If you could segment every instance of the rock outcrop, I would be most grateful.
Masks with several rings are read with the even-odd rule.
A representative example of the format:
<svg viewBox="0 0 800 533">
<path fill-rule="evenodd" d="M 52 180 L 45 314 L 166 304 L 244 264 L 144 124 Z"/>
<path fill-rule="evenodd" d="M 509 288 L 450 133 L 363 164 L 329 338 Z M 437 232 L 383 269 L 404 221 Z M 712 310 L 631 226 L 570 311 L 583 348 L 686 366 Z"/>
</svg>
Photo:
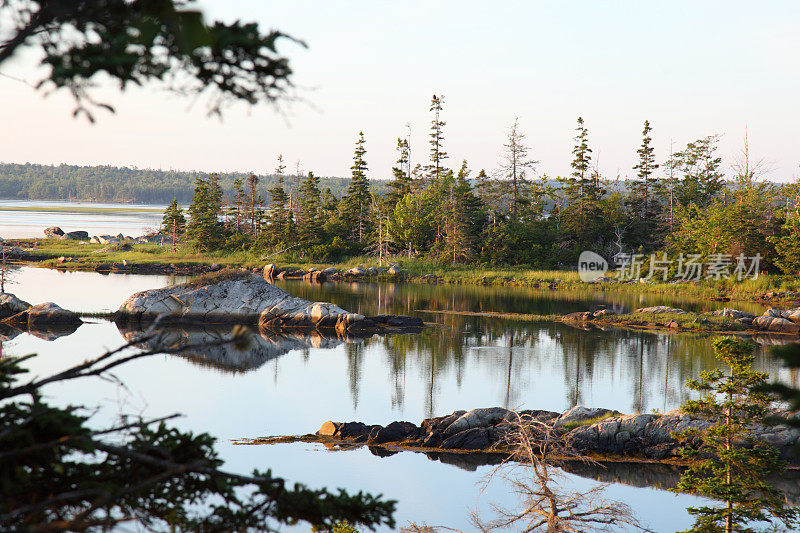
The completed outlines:
<svg viewBox="0 0 800 533">
<path fill-rule="evenodd" d="M 56 304 L 51 302 L 47 302 L 31 306 L 27 311 L 27 322 L 29 329 L 40 329 L 58 325 L 68 328 L 75 325 L 75 330 L 82 322 L 79 316 L 74 312 L 62 308 Z"/>
<path fill-rule="evenodd" d="M 123 323 L 141 323 L 158 319 L 165 323 L 180 324 L 238 323 L 257 324 L 261 329 L 292 328 L 331 330 L 339 332 L 421 328 L 423 324 L 420 319 L 405 316 L 393 317 L 388 316 L 368 317 L 347 311 L 332 303 L 314 302 L 291 296 L 285 291 L 269 283 L 262 277 L 248 272 L 236 271 L 222 271 L 216 274 L 204 276 L 184 284 L 140 292 L 130 297 L 116 313 L 117 321 Z"/>
<path fill-rule="evenodd" d="M 0 319 L 4 319 L 27 311 L 31 306 L 30 304 L 17 298 L 14 294 L 8 293 L 0 293 Z"/>
<path fill-rule="evenodd" d="M 661 415 L 653 414 L 623 415 L 609 409 L 589 409 L 577 406 L 564 413 L 545 411 L 511 411 L 498 407 L 455 412 L 450 415 L 423 420 L 419 426 L 409 422 L 393 422 L 386 426 L 364 424 L 360 422 L 325 422 L 316 435 L 338 441 L 373 445 L 390 443 L 400 447 L 444 450 L 491 451 L 509 452 L 508 435 L 517 428 L 520 419 L 537 421 L 553 427 L 580 453 L 619 454 L 658 460 L 679 456 L 679 444 L 672 435 L 689 428 L 701 429 L 708 426 L 708 422 L 693 418 L 677 409 Z M 797 463 L 800 459 L 790 452 L 800 440 L 800 429 L 778 425 L 753 427 L 754 436 L 773 445 L 784 458 Z"/>
<path fill-rule="evenodd" d="M 82 231 L 74 231 L 63 234 L 59 238 L 63 240 L 84 240 L 89 238 L 88 232 L 80 230 Z"/>
<path fill-rule="evenodd" d="M 43 229 L 44 233 L 47 238 L 56 238 L 60 237 L 64 235 L 64 231 L 59 227 L 54 226 Z"/>
</svg>

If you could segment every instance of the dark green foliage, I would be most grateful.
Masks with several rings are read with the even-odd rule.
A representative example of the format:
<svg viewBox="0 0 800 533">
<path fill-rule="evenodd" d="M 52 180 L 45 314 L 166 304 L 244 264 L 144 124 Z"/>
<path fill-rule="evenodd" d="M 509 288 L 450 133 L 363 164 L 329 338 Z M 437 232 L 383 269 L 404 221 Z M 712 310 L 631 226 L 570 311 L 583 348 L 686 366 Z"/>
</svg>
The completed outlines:
<svg viewBox="0 0 800 533">
<path fill-rule="evenodd" d="M 626 236 L 629 243 L 635 248 L 641 247 L 647 250 L 659 249 L 661 239 L 652 238 L 659 234 L 661 206 L 655 196 L 655 179 L 653 175 L 660 165 L 656 162 L 654 149 L 651 145 L 652 141 L 650 134 L 652 130 L 649 121 L 645 121 L 642 133 L 642 144 L 637 151 L 638 163 L 632 168 L 637 171 L 637 179 L 633 185 L 627 201 L 632 219 L 627 229 Z"/>
<path fill-rule="evenodd" d="M 226 104 L 237 101 L 249 103 L 272 102 L 284 96 L 290 87 L 291 70 L 288 59 L 277 53 L 277 45 L 281 40 L 299 42 L 276 30 L 263 34 L 257 23 L 225 23 L 218 21 L 207 23 L 192 1 L 170 0 L 106 0 L 102 2 L 83 2 L 68 0 L 27 0 L 0 4 L 0 17 L 15 24 L 8 39 L 0 46 L 0 65 L 24 46 L 38 47 L 43 53 L 40 62 L 48 72 L 38 85 L 42 89 L 66 88 L 76 100 L 75 115 L 83 114 L 93 121 L 92 106 L 113 110 L 111 106 L 94 101 L 87 91 L 101 75 L 106 75 L 124 88 L 156 80 L 164 82 L 168 88 L 182 95 L 206 94 L 209 98 L 209 112 L 219 114 Z"/>
<path fill-rule="evenodd" d="M 187 228 L 187 235 L 195 247 L 204 251 L 214 250 L 220 247 L 225 237 L 225 229 L 220 219 L 222 212 L 222 193 L 217 176 L 212 174 L 208 179 L 196 178 L 194 197 L 188 211 L 190 218 Z"/>
<path fill-rule="evenodd" d="M 448 158 L 447 154 L 444 150 L 444 140 L 443 129 L 446 124 L 440 117 L 444 100 L 444 96 L 438 96 L 434 94 L 431 99 L 430 110 L 434 115 L 431 123 L 431 130 L 429 134 L 430 155 L 429 164 L 423 168 L 427 178 L 434 181 L 442 178 L 445 174 L 444 161 Z"/>
<path fill-rule="evenodd" d="M 52 407 L 43 400 L 39 391 L 43 385 L 77 379 L 111 378 L 107 371 L 130 360 L 153 354 L 147 351 L 132 355 L 114 350 L 50 377 L 22 381 L 22 361 L 33 356 L 0 359 L 0 522 L 5 530 L 107 530 L 119 523 L 152 531 L 262 531 L 301 521 L 326 530 L 343 521 L 370 527 L 393 524 L 394 503 L 362 493 L 351 495 L 343 491 L 314 490 L 299 484 L 290 487 L 286 481 L 266 471 L 243 475 L 222 471 L 223 462 L 214 450 L 214 437 L 180 431 L 166 424 L 166 419 L 151 421 L 126 417 L 115 427 L 99 428 L 90 427 L 87 409 L 78 406 Z"/>
<path fill-rule="evenodd" d="M 384 211 L 390 213 L 392 212 L 399 201 L 407 194 L 412 193 L 412 178 L 410 174 L 410 156 L 408 139 L 397 139 L 397 149 L 400 155 L 397 161 L 397 166 L 392 168 L 393 178 L 388 184 L 388 191 L 384 196 L 383 203 Z"/>
<path fill-rule="evenodd" d="M 719 135 L 712 135 L 692 142 L 688 143 L 684 151 L 673 154 L 668 163 L 679 177 L 675 185 L 675 197 L 681 205 L 686 206 L 693 204 L 703 208 L 708 207 L 714 199 L 718 197 L 724 188 L 723 175 L 720 169 L 722 159 L 715 155 L 719 138 Z"/>
<path fill-rule="evenodd" d="M 207 179 L 211 173 L 201 172 L 167 171 L 108 166 L 96 166 L 52 165 L 0 163 L 0 198 L 25 200 L 30 199 L 66 200 L 102 202 L 132 202 L 148 204 L 168 204 L 174 197 L 183 205 L 191 203 L 193 186 L 196 177 Z M 246 180 L 249 174 L 241 173 L 218 173 L 219 183 L 228 196 L 232 198 L 235 180 Z M 285 174 L 274 173 L 259 176 L 259 194 L 265 195 L 285 178 Z M 321 185 L 340 196 L 347 188 L 349 180 L 345 178 L 320 177 Z M 382 182 L 371 184 L 372 188 L 381 191 L 383 187 Z"/>
<path fill-rule="evenodd" d="M 767 375 L 751 370 L 754 344 L 729 337 L 716 339 L 714 343 L 715 355 L 727 369 L 727 374 L 719 369 L 701 372 L 699 379 L 687 381 L 687 386 L 703 395 L 698 399 L 687 401 L 681 409 L 686 413 L 710 422 L 710 426 L 704 429 L 688 429 L 678 435 L 687 444 L 681 449 L 682 457 L 695 461 L 683 474 L 676 490 L 693 493 L 723 501 L 723 506 L 706 505 L 687 509 L 697 518 L 695 524 L 689 531 L 703 532 L 720 531 L 751 531 L 752 522 L 767 522 L 773 518 L 781 520 L 788 528 L 798 524 L 798 510 L 786 507 L 783 493 L 765 481 L 768 474 L 781 471 L 786 465 L 778 457 L 778 451 L 767 443 L 753 439 L 750 427 L 765 422 L 771 398 L 763 389 Z"/>
<path fill-rule="evenodd" d="M 309 172 L 300 189 L 299 200 L 298 219 L 296 224 L 298 237 L 305 243 L 310 244 L 314 244 L 318 243 L 322 236 L 321 231 L 322 226 L 321 213 L 321 196 L 319 186 L 319 179 L 315 177 L 313 173 Z"/>
<path fill-rule="evenodd" d="M 371 231 L 371 218 L 372 196 L 366 173 L 368 169 L 364 157 L 366 153 L 364 133 L 359 131 L 359 136 L 355 147 L 350 184 L 341 204 L 341 214 L 348 237 L 360 243 L 364 243 Z"/>
<path fill-rule="evenodd" d="M 181 236 L 185 233 L 186 227 L 186 220 L 184 216 L 182 208 L 178 204 L 177 199 L 174 199 L 168 206 L 165 211 L 162 221 L 161 233 L 167 235 Z"/>
</svg>

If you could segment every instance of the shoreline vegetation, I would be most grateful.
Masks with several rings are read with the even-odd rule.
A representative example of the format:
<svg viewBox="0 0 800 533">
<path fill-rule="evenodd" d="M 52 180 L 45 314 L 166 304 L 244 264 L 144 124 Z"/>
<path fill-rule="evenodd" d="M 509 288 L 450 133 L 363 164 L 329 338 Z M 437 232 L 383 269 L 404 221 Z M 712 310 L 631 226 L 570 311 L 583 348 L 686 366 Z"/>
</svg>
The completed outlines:
<svg viewBox="0 0 800 533">
<path fill-rule="evenodd" d="M 174 248 L 169 244 L 105 245 L 58 239 L 7 239 L 3 244 L 22 249 L 22 263 L 62 270 L 94 270 L 124 271 L 132 273 L 194 273 L 204 273 L 211 267 L 261 269 L 267 264 L 279 265 L 283 270 L 334 269 L 344 272 L 358 267 L 366 271 L 357 277 L 378 281 L 395 281 L 486 286 L 506 286 L 564 290 L 571 289 L 601 292 L 659 295 L 736 302 L 785 303 L 800 302 L 800 279 L 792 276 L 761 272 L 757 279 L 733 280 L 708 280 L 663 283 L 615 280 L 613 270 L 605 281 L 586 283 L 581 280 L 576 270 L 541 270 L 517 266 L 455 265 L 425 259 L 396 257 L 380 266 L 377 257 L 360 256 L 339 262 L 299 261 L 285 254 L 263 255 L 249 251 L 229 252 L 200 252 L 184 245 Z M 393 274 L 388 272 L 389 265 L 396 265 L 401 273 Z M 368 272 L 369 267 L 377 270 L 374 274 Z"/>
<path fill-rule="evenodd" d="M 600 282 L 584 283 L 574 271 L 542 271 L 515 267 L 489 268 L 447 265 L 416 259 L 397 258 L 392 268 L 376 267 L 379 261 L 368 257 L 359 257 L 343 263 L 334 264 L 302 262 L 283 263 L 274 268 L 278 279 L 309 279 L 312 272 L 328 272 L 330 281 L 350 282 L 357 281 L 509 287 L 523 287 L 533 290 L 581 293 L 642 294 L 725 302 L 727 307 L 735 307 L 737 303 L 756 302 L 769 306 L 787 308 L 800 306 L 800 293 L 795 292 L 797 282 L 774 274 L 761 274 L 758 279 L 740 282 L 706 281 L 662 284 L 618 282 L 611 278 Z M 212 252 L 198 253 L 184 246 L 145 244 L 126 245 L 122 243 L 106 245 L 59 239 L 19 239 L 4 242 L 22 250 L 22 264 L 68 271 L 88 271 L 151 274 L 199 275 L 228 268 L 240 268 L 263 274 L 265 263 L 275 265 L 280 257 L 261 258 L 250 252 L 232 253 Z M 789 339 L 799 335 L 796 330 L 767 330 L 729 316 L 721 316 L 712 312 L 637 311 L 622 314 L 598 313 L 594 309 L 568 315 L 548 315 L 427 309 L 415 309 L 417 313 L 431 317 L 444 314 L 472 315 L 524 321 L 559 322 L 582 328 L 610 328 L 735 335 L 766 335 Z M 278 271 L 286 272 L 286 277 L 278 275 Z M 313 282 L 321 281 L 315 275 Z"/>
</svg>

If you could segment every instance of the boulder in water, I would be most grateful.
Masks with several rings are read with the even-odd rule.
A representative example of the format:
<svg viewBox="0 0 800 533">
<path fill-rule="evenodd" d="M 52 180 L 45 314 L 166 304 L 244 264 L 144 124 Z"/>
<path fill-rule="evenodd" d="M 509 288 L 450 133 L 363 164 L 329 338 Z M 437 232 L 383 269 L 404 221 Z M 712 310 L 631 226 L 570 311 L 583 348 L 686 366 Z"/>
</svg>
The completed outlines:
<svg viewBox="0 0 800 533">
<path fill-rule="evenodd" d="M 63 236 L 65 232 L 59 227 L 55 226 L 49 227 L 44 229 L 44 233 L 46 237 L 51 238 L 57 238 Z"/>
<path fill-rule="evenodd" d="M 30 304 L 17 298 L 14 294 L 8 293 L 0 293 L 0 320 L 26 311 L 32 306 Z"/>
</svg>

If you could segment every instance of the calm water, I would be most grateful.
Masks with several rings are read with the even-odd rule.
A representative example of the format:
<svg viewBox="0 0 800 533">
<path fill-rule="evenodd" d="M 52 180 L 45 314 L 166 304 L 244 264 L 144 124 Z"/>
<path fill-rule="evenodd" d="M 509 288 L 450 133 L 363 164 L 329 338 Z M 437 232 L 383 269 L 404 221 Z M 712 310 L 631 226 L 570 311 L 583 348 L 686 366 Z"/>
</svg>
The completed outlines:
<svg viewBox="0 0 800 533">
<path fill-rule="evenodd" d="M 142 412 L 151 417 L 183 412 L 178 426 L 213 434 L 229 468 L 239 471 L 270 467 L 278 474 L 310 485 L 369 490 L 399 501 L 397 517 L 400 526 L 410 520 L 471 530 L 468 519 L 469 510 L 486 510 L 493 501 L 510 506 L 515 500 L 501 481 L 493 481 L 483 494 L 477 484 L 493 467 L 435 461 L 423 454 L 406 452 L 382 459 L 365 450 L 331 452 L 318 445 L 241 446 L 230 443 L 233 438 L 314 432 L 326 419 L 387 423 L 393 420 L 413 421 L 462 409 L 491 406 L 563 410 L 577 404 L 614 408 L 626 413 L 673 409 L 687 399 L 682 382 L 714 364 L 708 339 L 693 336 L 579 329 L 564 325 L 421 312 L 428 310 L 546 313 L 582 310 L 604 305 L 623 310 L 644 304 L 675 303 L 661 299 L 516 289 L 375 284 L 327 284 L 323 286 L 289 282 L 282 286 L 292 294 L 314 300 L 332 301 L 349 310 L 368 314 L 409 312 L 435 324 L 419 335 L 398 335 L 345 343 L 312 341 L 290 337 L 262 339 L 259 350 L 240 356 L 209 351 L 182 356 L 161 355 L 133 362 L 117 371 L 126 388 L 100 381 L 60 384 L 47 389 L 51 402 L 99 405 L 98 425 L 123 412 Z M 10 291 L 33 303 L 48 300 L 79 311 L 115 310 L 132 292 L 180 281 L 168 277 L 62 272 L 24 267 L 13 272 Z M 664 491 L 675 481 L 675 472 L 617 466 L 609 470 L 568 474 L 568 484 L 579 489 L 593 485 L 592 475 L 612 482 L 607 495 L 630 503 L 643 521 L 658 531 L 673 531 L 690 525 L 684 508 L 698 500 Z M 50 342 L 24 333 L 3 344 L 3 354 L 39 353 L 28 366 L 36 375 L 49 373 L 125 342 L 122 335 L 112 323 L 97 321 L 83 325 L 73 334 Z M 797 379 L 770 359 L 765 348 L 759 348 L 757 366 L 783 382 L 796 383 Z M 682 300 L 681 306 L 698 308 L 712 304 Z"/>
<path fill-rule="evenodd" d="M 132 236 L 139 236 L 159 227 L 165 206 L 129 204 L 116 204 L 44 201 L 0 200 L 0 238 L 20 238 L 43 237 L 43 229 L 52 226 L 59 226 L 66 232 L 82 230 L 86 231 L 91 235 L 109 234 L 116 235 L 120 233 Z M 154 212 L 117 212 L 95 213 L 81 212 L 75 208 L 99 208 L 152 208 Z M 26 208 L 26 210 L 8 210 L 8 208 Z"/>
</svg>

